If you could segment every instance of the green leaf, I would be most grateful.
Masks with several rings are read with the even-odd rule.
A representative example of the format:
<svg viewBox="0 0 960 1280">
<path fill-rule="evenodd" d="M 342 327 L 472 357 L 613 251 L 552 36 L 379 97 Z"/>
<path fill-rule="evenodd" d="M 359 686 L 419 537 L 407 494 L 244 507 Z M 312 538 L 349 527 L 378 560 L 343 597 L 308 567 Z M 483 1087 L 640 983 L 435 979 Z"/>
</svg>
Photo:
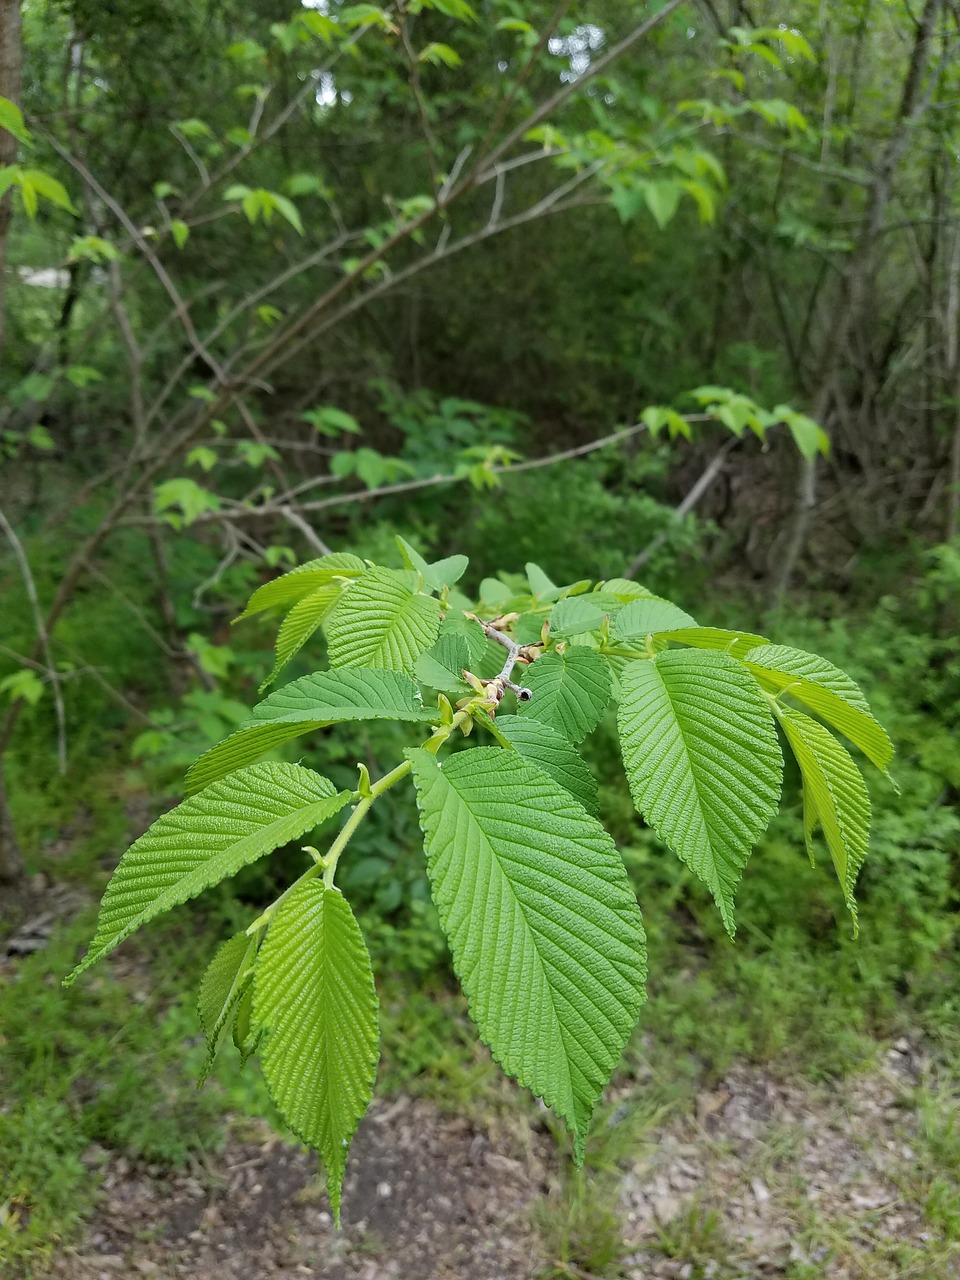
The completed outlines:
<svg viewBox="0 0 960 1280">
<path fill-rule="evenodd" d="M 452 69 L 462 65 L 462 59 L 455 49 L 445 43 L 431 42 L 419 54 L 418 61 L 427 62 L 438 66 L 442 65 Z"/>
<path fill-rule="evenodd" d="M 628 579 L 620 578 L 612 578 L 601 584 L 604 594 L 614 595 L 621 603 L 627 603 L 634 599 L 647 598 L 645 599 L 656 598 L 653 593 L 643 586 Z"/>
<path fill-rule="evenodd" d="M 704 627 L 674 629 L 655 634 L 655 639 L 659 639 L 678 642 L 700 649 L 719 650 L 742 660 L 753 647 L 768 643 L 764 638 L 748 633 L 718 628 Z"/>
<path fill-rule="evenodd" d="M 561 653 L 553 651 L 547 653 L 523 670 L 523 681 L 533 692 L 532 700 L 519 704 L 519 715 L 546 723 L 574 742 L 579 742 L 597 726 L 611 697 L 611 684 L 609 666 L 595 650 L 579 646 Z"/>
<path fill-rule="evenodd" d="M 121 256 L 115 246 L 105 239 L 95 236 L 76 237 L 71 243 L 67 259 L 68 264 L 83 259 L 99 263 L 106 261 L 116 261 Z"/>
<path fill-rule="evenodd" d="M 260 763 L 212 785 L 159 818 L 124 854 L 104 893 L 94 937 L 85 957 L 65 981 L 69 984 L 93 964 L 111 952 L 134 931 L 157 916 L 236 873 L 242 867 L 298 837 L 335 814 L 349 800 L 349 792 L 337 793 L 329 780 L 299 765 Z"/>
<path fill-rule="evenodd" d="M 477 747 L 439 762 L 426 750 L 409 750 L 425 841 L 432 891 L 457 972 L 479 1033 L 503 1068 L 548 1103 L 575 1133 L 575 1157 L 582 1162 L 589 1118 L 634 1026 L 644 996 L 645 944 L 640 911 L 610 835 L 547 773 L 505 750 Z"/>
<path fill-rule="evenodd" d="M 521 19 L 513 18 L 503 18 L 497 22 L 494 29 L 497 31 L 505 31 L 525 35 L 533 33 L 535 35 L 535 30 L 530 23 Z"/>
<path fill-rule="evenodd" d="M 37 194 L 53 205 L 74 214 L 78 213 L 71 201 L 68 193 L 61 182 L 42 170 L 36 169 L 27 169 L 22 172 L 23 181 L 28 181 Z"/>
<path fill-rule="evenodd" d="M 289 198 L 278 193 L 269 193 L 272 204 L 281 215 L 302 237 L 304 230 L 299 212 L 295 205 Z"/>
<path fill-rule="evenodd" d="M 7 676 L 0 680 L 0 693 L 6 693 L 13 702 L 21 699 L 31 706 L 36 705 L 43 695 L 44 691 L 44 683 L 35 671 L 23 668 Z"/>
<path fill-rule="evenodd" d="M 668 650 L 654 661 L 640 660 L 628 664 L 621 675 L 621 698 L 618 723 L 625 769 L 636 807 L 661 838 L 712 891 L 727 931 L 734 935 L 733 896 L 751 849 L 778 808 L 783 762 L 769 708 L 753 679 L 738 661 L 716 651 Z"/>
<path fill-rule="evenodd" d="M 488 649 L 488 640 L 480 624 L 475 619 L 466 617 L 460 610 L 449 610 L 446 615 L 440 629 L 439 640 L 448 635 L 462 636 L 467 643 L 471 670 L 480 660 Z"/>
<path fill-rule="evenodd" d="M 862 776 L 853 759 L 826 728 L 801 711 L 777 704 L 776 713 L 802 773 L 804 793 L 804 829 L 807 846 L 812 858 L 811 837 L 817 823 L 821 826 L 857 933 L 857 909 L 854 895 L 857 876 L 867 854 L 871 816 L 869 796 Z"/>
<path fill-rule="evenodd" d="M 671 602 L 656 597 L 635 599 L 626 604 L 618 614 L 612 625 L 611 636 L 614 640 L 640 639 L 647 635 L 684 628 L 696 628 L 697 624 L 691 616 Z"/>
<path fill-rule="evenodd" d="M 692 432 L 690 423 L 674 409 L 662 406 L 650 406 L 642 412 L 641 420 L 647 427 L 654 439 L 665 426 L 672 441 L 679 436 L 692 440 Z"/>
<path fill-rule="evenodd" d="M 459 21 L 468 21 L 472 22 L 476 20 L 475 10 L 464 0 L 432 0 L 433 7 L 446 16 Z"/>
<path fill-rule="evenodd" d="M 763 686 L 775 692 L 785 692 L 810 708 L 850 740 L 885 774 L 894 754 L 893 744 L 885 731 L 872 714 L 860 688 L 846 673 L 819 656 L 786 646 L 765 644 L 747 651 L 744 660 L 748 668 Z"/>
<path fill-rule="evenodd" d="M 23 114 L 19 107 L 8 98 L 0 96 L 0 127 L 12 134 L 18 141 L 24 144 L 29 144 L 31 140 L 29 132 L 25 126 Z"/>
<path fill-rule="evenodd" d="M 339 24 L 346 28 L 353 28 L 369 24 L 391 33 L 396 29 L 388 12 L 370 3 L 360 3 L 341 9 L 338 15 Z"/>
<path fill-rule="evenodd" d="M 24 437 L 27 443 L 33 447 L 45 451 L 50 451 L 54 449 L 55 443 L 48 429 L 43 425 L 38 423 L 29 428 Z"/>
<path fill-rule="evenodd" d="M 415 679 L 434 689 L 459 694 L 469 691 L 461 671 L 471 669 L 471 652 L 467 639 L 462 635 L 448 633 L 440 635 L 436 643 L 417 659 L 414 669 Z"/>
<path fill-rule="evenodd" d="M 308 562 L 260 587 L 253 593 L 243 613 L 233 621 L 237 622 L 264 610 L 290 604 L 310 594 L 318 588 L 340 580 L 344 586 L 364 573 L 367 567 L 363 560 L 349 553 L 334 553 Z"/>
<path fill-rule="evenodd" d="M 522 756 L 551 776 L 582 805 L 587 812 L 596 815 L 598 808 L 598 790 L 596 781 L 585 762 L 570 740 L 549 725 L 536 720 L 512 715 L 497 715 L 495 722 L 497 737 L 502 737 Z"/>
<path fill-rule="evenodd" d="M 480 601 L 495 608 L 513 599 L 515 594 L 512 588 L 498 579 L 488 577 L 483 579 L 480 585 Z"/>
<path fill-rule="evenodd" d="M 188 452 L 186 462 L 188 466 L 199 465 L 203 471 L 208 472 L 215 466 L 218 460 L 218 454 L 212 449 L 203 445 L 195 447 Z"/>
<path fill-rule="evenodd" d="M 38 209 L 38 197 L 36 188 L 29 175 L 18 166 L 16 172 L 16 184 L 19 190 L 24 209 L 30 219 L 35 219 Z"/>
<path fill-rule="evenodd" d="M 301 419 L 310 425 L 320 434 L 326 437 L 334 437 L 343 433 L 360 434 L 362 429 L 354 416 L 334 407 L 323 407 L 301 413 Z"/>
<path fill-rule="evenodd" d="M 655 182 L 650 181 L 643 183 L 643 193 L 645 201 L 659 228 L 663 230 L 673 218 L 683 192 L 683 184 L 676 181 L 664 180 Z"/>
<path fill-rule="evenodd" d="M 615 595 L 605 592 L 592 592 L 585 595 L 572 596 L 560 600 L 550 614 L 550 634 L 554 639 L 597 630 L 605 619 L 616 615 L 622 607 L 622 603 Z"/>
<path fill-rule="evenodd" d="M 249 440 L 237 440 L 235 444 L 236 453 L 242 462 L 251 468 L 258 469 L 262 467 L 265 461 L 271 460 L 276 462 L 280 461 L 281 456 L 277 450 L 268 443 Z"/>
<path fill-rule="evenodd" d="M 167 521 L 175 528 L 180 528 L 182 524 L 189 525 L 205 512 L 218 510 L 221 503 L 219 496 L 211 491 L 204 488 L 191 479 L 184 477 L 176 477 L 156 485 L 154 492 L 154 505 L 157 513 L 164 514 Z M 181 515 L 174 514 L 172 508 L 179 507 Z"/>
<path fill-rule="evenodd" d="M 0 168 L 0 198 L 14 185 L 19 185 L 22 171 L 19 165 L 7 165 Z"/>
<path fill-rule="evenodd" d="M 213 132 L 205 122 L 197 118 L 191 118 L 173 122 L 171 128 L 188 138 L 213 138 Z"/>
<path fill-rule="evenodd" d="M 331 613 L 343 594 L 344 586 L 341 582 L 336 581 L 322 585 L 298 601 L 290 610 L 279 629 L 276 644 L 276 654 L 274 666 L 270 674 L 260 687 L 259 693 L 275 681 L 281 671 Z"/>
<path fill-rule="evenodd" d="M 66 368 L 66 375 L 71 384 L 79 389 L 83 389 L 92 383 L 103 381 L 103 374 L 93 367 L 82 365 L 71 365 Z"/>
<path fill-rule="evenodd" d="M 397 535 L 396 540 L 404 560 L 408 567 L 420 573 L 425 584 L 433 590 L 439 592 L 445 588 L 455 585 L 463 576 L 469 564 L 468 558 L 463 555 L 455 555 L 430 564 L 401 536 Z"/>
<path fill-rule="evenodd" d="M 525 567 L 531 593 L 536 600 L 543 602 L 558 599 L 563 589 L 556 586 L 541 568 L 534 563 L 530 562 Z"/>
<path fill-rule="evenodd" d="M 611 192 L 610 201 L 617 212 L 621 222 L 625 225 L 635 218 L 643 206 L 644 200 L 642 189 L 634 185 L 624 185 L 618 182 Z"/>
<path fill-rule="evenodd" d="M 385 670 L 412 671 L 417 658 L 435 642 L 441 621 L 441 607 L 436 599 L 415 593 L 404 583 L 402 575 L 387 569 L 372 569 L 361 577 L 338 605 L 329 622 L 328 637 L 331 667 L 340 668 L 363 667 Z"/>
<path fill-rule="evenodd" d="M 777 405 L 771 413 L 775 420 L 784 422 L 789 429 L 800 452 L 807 460 L 811 460 L 819 453 L 825 456 L 829 454 L 830 446 L 829 438 L 822 428 L 812 419 L 784 405 Z"/>
<path fill-rule="evenodd" d="M 185 787 L 189 794 L 257 759 L 266 752 L 294 738 L 335 723 L 354 720 L 387 719 L 420 722 L 436 719 L 436 712 L 424 708 L 418 687 L 411 678 L 396 672 L 339 670 L 320 672 L 301 677 L 277 690 L 257 705 L 239 729 L 200 757 L 186 774 Z"/>
<path fill-rule="evenodd" d="M 254 1026 L 253 1015 L 254 989 L 252 981 L 246 987 L 238 1002 L 232 1032 L 232 1039 L 241 1056 L 241 1065 L 245 1065 L 247 1060 L 257 1047 L 263 1032 Z"/>
<path fill-rule="evenodd" d="M 252 976 L 258 941 L 241 931 L 223 943 L 216 951 L 202 978 L 198 995 L 198 1015 L 207 1043 L 208 1055 L 198 1081 L 198 1087 L 204 1083 L 212 1068 L 223 1032 Z"/>
<path fill-rule="evenodd" d="M 256 967 L 254 1018 L 265 1030 L 260 1056 L 266 1082 L 279 1111 L 298 1138 L 318 1150 L 326 1168 L 328 1192 L 335 1222 L 339 1227 L 341 1191 L 349 1144 L 372 1096 L 378 1059 L 378 1005 L 369 955 L 352 911 L 340 892 L 311 879 L 294 890 L 273 918 Z"/>
<path fill-rule="evenodd" d="M 716 212 L 715 191 L 705 182 L 694 179 L 684 181 L 681 185 L 696 203 L 701 223 L 711 223 L 715 220 Z"/>
<path fill-rule="evenodd" d="M 177 248 L 182 249 L 190 235 L 190 228 L 187 223 L 180 219 L 172 219 L 170 226 L 170 230 Z"/>
</svg>

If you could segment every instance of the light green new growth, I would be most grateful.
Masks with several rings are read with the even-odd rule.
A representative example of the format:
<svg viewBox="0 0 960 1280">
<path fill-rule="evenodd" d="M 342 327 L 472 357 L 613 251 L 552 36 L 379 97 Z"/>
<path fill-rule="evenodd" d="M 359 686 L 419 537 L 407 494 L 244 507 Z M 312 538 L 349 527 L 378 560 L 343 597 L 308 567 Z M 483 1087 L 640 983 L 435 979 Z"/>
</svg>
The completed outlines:
<svg viewBox="0 0 960 1280">
<path fill-rule="evenodd" d="M 275 681 L 281 671 L 333 611 L 344 592 L 345 586 L 335 582 L 319 587 L 295 603 L 284 619 L 279 629 L 275 648 L 276 658 L 274 666 L 270 674 L 260 687 L 260 693 Z"/>
<path fill-rule="evenodd" d="M 633 1029 L 644 998 L 647 959 L 640 911 L 619 853 L 597 818 L 598 785 L 577 745 L 599 726 L 614 700 L 625 772 L 636 807 L 661 840 L 710 888 L 728 932 L 734 932 L 734 894 L 748 857 L 778 807 L 783 764 L 775 726 L 778 722 L 801 768 L 805 842 L 813 858 L 813 833 L 821 827 L 856 928 L 855 883 L 867 849 L 871 806 L 860 770 L 828 725 L 886 773 L 894 749 L 853 680 L 823 659 L 746 632 L 698 625 L 688 613 L 626 578 L 558 586 L 534 563 L 520 575 L 483 579 L 476 604 L 459 593 L 467 558 L 453 555 L 431 563 L 401 537 L 402 569 L 380 568 L 349 554 L 326 555 L 257 589 L 242 617 L 285 609 L 271 681 L 319 629 L 326 633 L 330 669 L 303 675 L 265 697 L 234 733 L 200 757 L 186 775 L 187 800 L 160 818 L 123 856 L 107 888 L 91 948 L 67 982 L 114 949 L 136 928 L 274 850 L 304 837 L 350 804 L 350 811 L 325 853 L 307 843 L 302 874 L 241 932 L 220 945 L 201 980 L 198 1009 L 208 1048 L 201 1084 L 230 1029 L 242 1060 L 259 1051 L 270 1093 L 293 1132 L 321 1154 L 336 1220 L 350 1142 L 372 1095 L 378 1052 L 377 999 L 370 959 L 351 909 L 337 887 L 338 868 L 371 808 L 412 774 L 432 894 L 474 1022 L 499 1064 L 551 1106 L 572 1132 L 575 1159 L 582 1160 L 590 1117 Z M 375 781 L 361 763 L 356 791 L 338 793 L 327 779 L 300 765 L 258 761 L 263 754 L 338 723 L 382 719 L 421 726 L 421 744 Z M 440 758 L 455 738 L 468 748 Z"/>
<path fill-rule="evenodd" d="M 862 775 L 850 756 L 827 729 L 798 709 L 777 706 L 777 715 L 802 772 L 804 792 L 804 829 L 809 851 L 816 825 L 821 825 L 856 931 L 858 926 L 855 887 L 858 874 L 867 852 L 871 814 L 869 796 Z"/>
<path fill-rule="evenodd" d="M 295 1135 L 319 1151 L 327 1172 L 328 1191 L 335 1220 L 339 1226 L 341 1190 L 349 1144 L 372 1096 L 379 1053 L 378 1004 L 369 955 L 352 911 L 340 892 L 312 880 L 299 885 L 281 906 L 272 921 L 257 964 L 255 980 L 254 1019 L 264 1034 L 260 1055 L 267 1084 L 279 1110 Z"/>
<path fill-rule="evenodd" d="M 367 567 L 363 559 L 348 553 L 335 553 L 306 563 L 260 587 L 253 594 L 244 612 L 237 617 L 235 623 L 269 609 L 292 605 L 319 588 L 325 586 L 338 579 L 346 581 L 357 578 L 365 572 Z"/>
<path fill-rule="evenodd" d="M 887 734 L 873 716 L 861 691 L 852 679 L 829 662 L 815 655 L 784 646 L 766 645 L 748 651 L 745 659 L 746 665 L 764 687 L 777 692 L 785 692 L 810 708 L 850 740 L 884 773 L 893 757 L 893 746 Z"/>
<path fill-rule="evenodd" d="M 245 932 L 240 932 L 223 943 L 214 955 L 202 978 L 198 995 L 198 1014 L 207 1042 L 208 1054 L 198 1084 L 203 1084 L 213 1066 L 223 1031 L 252 978 L 254 961 L 257 949 L 256 939 L 249 938 Z"/>
</svg>

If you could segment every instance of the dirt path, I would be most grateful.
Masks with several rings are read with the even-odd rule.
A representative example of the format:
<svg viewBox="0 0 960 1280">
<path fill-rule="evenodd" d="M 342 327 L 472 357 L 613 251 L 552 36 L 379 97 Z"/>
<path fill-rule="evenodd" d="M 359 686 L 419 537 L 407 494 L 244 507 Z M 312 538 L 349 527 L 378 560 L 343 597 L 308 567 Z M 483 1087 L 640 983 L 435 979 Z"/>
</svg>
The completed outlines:
<svg viewBox="0 0 960 1280">
<path fill-rule="evenodd" d="M 558 1162 L 547 1136 L 533 1132 L 493 1139 L 461 1120 L 445 1118 L 427 1104 L 403 1098 L 374 1104 L 354 1146 L 344 1197 L 344 1230 L 334 1232 L 313 1158 L 289 1147 L 265 1128 L 232 1138 L 222 1156 L 205 1168 L 170 1176 L 111 1157 L 107 1162 L 104 1203 L 82 1248 L 63 1250 L 51 1273 L 72 1280 L 114 1280 L 117 1276 L 202 1277 L 206 1280 L 310 1278 L 329 1280 L 533 1280 L 550 1261 L 550 1244 L 533 1227 L 532 1205 L 557 1185 Z M 768 1277 L 839 1280 L 960 1279 L 960 1253 L 932 1228 L 923 1210 L 924 1183 L 914 1142 L 921 1119 L 911 1100 L 928 1066 L 914 1045 L 901 1040 L 877 1071 L 844 1083 L 819 1086 L 781 1083 L 758 1069 L 737 1068 L 714 1090 L 700 1094 L 693 1109 L 646 1135 L 618 1184 L 623 1248 L 622 1275 L 628 1280 L 751 1280 Z M 572 1264 L 571 1280 L 592 1274 Z"/>
<path fill-rule="evenodd" d="M 621 1181 L 621 1200 L 626 1240 L 634 1249 L 625 1274 L 631 1280 L 659 1277 L 790 1277 L 862 1280 L 914 1277 L 918 1280 L 949 1280 L 960 1275 L 960 1247 L 941 1237 L 924 1212 L 930 1185 L 937 1182 L 916 1145 L 923 1119 L 916 1106 L 917 1089 L 930 1067 L 916 1045 L 901 1039 L 872 1073 L 819 1086 L 778 1082 L 759 1069 L 742 1068 L 730 1073 L 717 1089 L 699 1095 L 695 1112 L 678 1118 L 654 1136 L 655 1140 Z"/>
<path fill-rule="evenodd" d="M 374 1104 L 354 1144 L 344 1191 L 342 1232 L 334 1231 L 314 1158 L 292 1148 L 264 1128 L 256 1139 L 231 1139 L 224 1154 L 206 1169 L 162 1178 L 148 1167 L 132 1167 L 125 1159 L 109 1160 L 105 1178 L 105 1201 L 82 1248 L 67 1250 L 53 1263 L 52 1274 L 76 1280 L 116 1280 L 116 1276 L 202 1277 L 206 1280 L 312 1277 L 321 1280 L 388 1280 L 428 1276 L 437 1280 L 516 1280 L 533 1275 L 532 1260 L 538 1257 L 528 1206 L 541 1191 L 546 1173 L 546 1142 L 530 1147 L 522 1159 L 495 1148 L 488 1137 L 461 1120 L 445 1118 L 427 1104 L 402 1098 Z"/>
<path fill-rule="evenodd" d="M 933 1073 L 918 1040 L 902 1039 L 866 1075 L 819 1085 L 782 1081 L 763 1069 L 742 1066 L 659 1125 L 635 1136 L 614 1180 L 605 1179 L 603 1207 L 612 1209 L 618 1264 L 601 1270 L 628 1280 L 895 1280 L 960 1280 L 960 1119 L 932 1087 Z M 563 1254 L 558 1233 L 536 1229 L 537 1207 L 561 1208 L 564 1165 L 532 1105 L 509 1132 L 478 1127 L 406 1097 L 375 1101 L 354 1143 L 344 1194 L 344 1230 L 334 1231 L 314 1158 L 286 1143 L 264 1124 L 236 1121 L 223 1152 L 176 1174 L 92 1147 L 87 1160 L 103 1174 L 103 1200 L 81 1243 L 60 1248 L 49 1273 L 65 1280 L 105 1280 L 142 1276 L 207 1280 L 535 1280 Z M 45 945 L 56 923 L 78 908 L 73 891 L 42 887 L 42 909 L 7 938 L 8 966 Z M 551 1275 L 590 1280 L 598 1273 L 576 1251 Z M 644 1096 L 643 1080 L 617 1090 L 613 1101 L 626 1111 Z"/>
</svg>

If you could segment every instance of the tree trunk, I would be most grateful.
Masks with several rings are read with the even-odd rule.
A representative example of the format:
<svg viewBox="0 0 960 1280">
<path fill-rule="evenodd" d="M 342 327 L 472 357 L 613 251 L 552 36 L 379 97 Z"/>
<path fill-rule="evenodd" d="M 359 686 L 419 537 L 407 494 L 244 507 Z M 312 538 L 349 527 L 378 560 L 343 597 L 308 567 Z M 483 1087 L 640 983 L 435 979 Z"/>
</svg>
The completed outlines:
<svg viewBox="0 0 960 1280">
<path fill-rule="evenodd" d="M 21 94 L 20 0 L 0 0 L 0 95 L 19 105 Z M 5 338 L 5 296 L 7 239 L 12 213 L 12 191 L 8 190 L 0 200 L 0 354 L 3 350 Z M 16 163 L 18 150 L 17 138 L 0 127 L 0 167 Z"/>
<path fill-rule="evenodd" d="M 21 87 L 20 0 L 0 0 L 0 95 L 20 105 Z M 0 883 L 12 883 L 23 875 L 23 863 L 8 806 L 1 757 L 0 759 Z M 3 349 L 5 334 L 5 293 L 7 236 L 12 213 L 11 194 L 9 190 L 0 201 L 0 353 Z M 7 131 L 0 128 L 0 167 L 17 162 L 18 140 Z"/>
</svg>

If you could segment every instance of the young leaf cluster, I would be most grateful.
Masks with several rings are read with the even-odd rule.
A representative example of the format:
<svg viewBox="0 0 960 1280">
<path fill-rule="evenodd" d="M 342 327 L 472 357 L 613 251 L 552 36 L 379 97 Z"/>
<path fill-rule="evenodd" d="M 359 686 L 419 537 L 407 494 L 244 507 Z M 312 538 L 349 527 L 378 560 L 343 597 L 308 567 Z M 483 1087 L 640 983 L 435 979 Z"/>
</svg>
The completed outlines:
<svg viewBox="0 0 960 1280">
<path fill-rule="evenodd" d="M 199 758 L 186 775 L 187 799 L 157 821 L 123 856 L 104 896 L 95 935 L 72 980 L 146 922 L 292 841 L 299 841 L 349 807 L 349 815 L 325 853 L 306 843 L 303 873 L 248 928 L 220 945 L 200 985 L 199 1012 L 209 1051 L 204 1078 L 228 1035 L 244 1057 L 256 1050 L 275 1103 L 297 1136 L 320 1152 L 337 1217 L 349 1143 L 373 1093 L 378 1053 L 378 1000 L 370 958 L 352 910 L 336 885 L 337 866 L 368 811 L 388 790 L 409 777 L 415 790 L 431 891 L 472 1018 L 498 1063 L 553 1108 L 572 1133 L 575 1159 L 582 1160 L 591 1115 L 635 1024 L 645 994 L 646 960 L 642 917 L 619 854 L 597 816 L 597 786 L 579 746 L 615 706 L 625 774 L 637 809 L 667 847 L 710 889 L 728 933 L 734 934 L 734 896 L 747 860 L 780 803 L 784 743 L 800 766 L 807 847 L 821 828 L 856 928 L 855 882 L 867 850 L 871 806 L 862 776 L 846 742 L 886 774 L 894 749 L 855 683 L 827 660 L 746 632 L 703 626 L 687 612 L 626 578 L 558 586 L 534 563 L 520 577 L 485 578 L 474 600 L 458 589 L 469 564 L 463 555 L 429 563 L 403 539 L 397 539 L 403 568 L 382 567 L 345 553 L 326 555 L 259 587 L 241 616 L 282 612 L 270 685 L 315 632 L 325 637 L 328 667 L 285 684 L 260 701 L 237 730 Z M 262 760 L 277 746 L 345 721 L 388 719 L 423 725 L 422 742 L 376 782 L 361 763 L 356 791 L 340 791 L 311 768 Z"/>
</svg>

